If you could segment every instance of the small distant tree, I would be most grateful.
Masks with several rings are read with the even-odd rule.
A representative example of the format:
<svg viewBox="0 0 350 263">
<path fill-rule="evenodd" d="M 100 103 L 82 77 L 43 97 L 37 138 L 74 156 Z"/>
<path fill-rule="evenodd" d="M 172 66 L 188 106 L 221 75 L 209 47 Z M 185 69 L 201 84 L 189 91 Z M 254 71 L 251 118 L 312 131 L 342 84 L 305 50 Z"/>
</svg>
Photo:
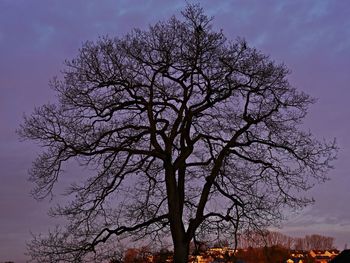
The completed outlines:
<svg viewBox="0 0 350 263">
<path fill-rule="evenodd" d="M 113 250 L 109 259 L 109 263 L 123 263 L 123 261 L 124 255 L 126 251 L 122 248 L 123 249 L 118 248 L 120 249 L 116 248 L 118 249 L 113 249 Z"/>
<path fill-rule="evenodd" d="M 307 250 L 307 247 L 305 243 L 305 239 L 303 238 L 297 237 L 299 238 L 294 238 L 294 249 L 297 250 Z"/>
<path fill-rule="evenodd" d="M 228 247 L 229 245 L 229 241 L 226 239 L 218 239 L 213 245 L 213 247 L 221 248 L 224 247 Z"/>
<path fill-rule="evenodd" d="M 144 262 L 141 260 L 143 259 L 139 257 L 139 253 L 138 249 L 134 248 L 130 248 L 126 250 L 123 260 L 123 263 L 139 263 Z"/>
<path fill-rule="evenodd" d="M 143 246 L 139 248 L 131 248 L 127 249 L 124 255 L 123 262 L 124 263 L 144 263 L 149 262 L 149 259 L 151 255 L 152 257 L 152 253 L 149 247 L 145 246 Z"/>
<path fill-rule="evenodd" d="M 32 115 L 26 118 L 19 132 L 22 137 L 39 142 L 46 150 L 36 159 L 30 172 L 32 181 L 37 184 L 34 193 L 37 198 L 43 198 L 51 194 L 55 184 L 62 173 L 63 164 L 72 159 L 89 168 L 84 182 L 73 184 L 68 190 L 72 202 L 53 209 L 52 216 L 66 216 L 69 223 L 66 229 L 54 231 L 43 237 L 36 237 L 29 245 L 29 252 L 33 260 L 40 262 L 86 262 L 104 252 L 101 248 L 124 237 L 159 240 L 169 235 L 174 243 L 174 263 L 187 263 L 190 242 L 194 237 L 209 236 L 231 238 L 243 229 L 262 229 L 280 220 L 286 207 L 299 208 L 311 202 L 299 194 L 308 189 L 316 182 L 324 181 L 335 152 L 334 144 L 316 140 L 310 132 L 302 131 L 300 125 L 313 99 L 292 87 L 287 80 L 288 69 L 251 47 L 244 40 L 228 41 L 221 31 L 217 32 L 212 27 L 212 22 L 198 5 L 189 5 L 182 13 L 183 19 L 173 17 L 165 22 L 160 22 L 144 31 L 136 29 L 122 38 L 102 38 L 95 43 L 89 42 L 84 44 L 77 57 L 67 62 L 63 80 L 54 79 L 51 83 L 60 100 L 55 104 L 48 104 L 36 109 Z"/>
<path fill-rule="evenodd" d="M 192 255 L 198 255 L 202 253 L 207 251 L 208 247 L 208 243 L 203 241 L 195 241 L 197 242 L 191 241 L 189 247 L 189 253 Z"/>
<path fill-rule="evenodd" d="M 173 257 L 173 252 L 168 250 L 169 249 L 163 248 L 160 251 L 154 254 L 154 258 L 153 262 L 155 263 L 159 263 L 170 262 L 166 260 L 171 260 Z"/>
</svg>

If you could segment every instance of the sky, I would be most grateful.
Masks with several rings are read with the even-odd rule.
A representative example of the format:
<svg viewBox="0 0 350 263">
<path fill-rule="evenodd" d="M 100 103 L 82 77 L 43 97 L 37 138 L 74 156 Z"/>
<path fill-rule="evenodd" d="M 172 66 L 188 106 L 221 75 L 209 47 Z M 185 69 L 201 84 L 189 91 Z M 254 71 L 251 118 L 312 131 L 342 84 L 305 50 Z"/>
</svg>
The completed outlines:
<svg viewBox="0 0 350 263">
<path fill-rule="evenodd" d="M 64 68 L 64 60 L 73 58 L 86 40 L 97 40 L 99 36 L 122 36 L 135 27 L 145 29 L 151 24 L 178 14 L 186 6 L 186 1 L 148 0 L 141 1 L 131 0 L 50 0 L 0 0 L 0 262 L 10 260 L 21 263 L 26 261 L 25 244 L 31 237 L 31 233 L 45 232 L 59 222 L 47 216 L 48 207 L 56 201 L 47 200 L 38 202 L 31 197 L 30 192 L 33 186 L 28 180 L 27 172 L 40 149 L 31 142 L 21 142 L 15 132 L 23 120 L 24 113 L 30 114 L 36 106 L 55 101 L 55 95 L 48 85 L 49 80 L 56 76 L 60 77 L 60 73 Z M 324 184 L 315 186 L 309 194 L 315 198 L 315 204 L 296 214 L 289 214 L 289 219 L 282 224 L 279 231 L 295 236 L 315 233 L 334 237 L 338 248 L 342 250 L 347 243 L 350 247 L 350 190 L 349 162 L 350 152 L 350 106 L 350 0 L 242 0 L 222 1 L 221 0 L 196 1 L 201 4 L 207 14 L 214 17 L 213 25 L 217 29 L 222 29 L 228 39 L 245 38 L 248 44 L 257 48 L 277 62 L 286 64 L 291 71 L 289 78 L 292 85 L 316 98 L 318 102 L 311 106 L 303 124 L 320 139 L 329 139 L 336 138 L 339 148 L 338 158 L 329 174 L 330 180 Z"/>
</svg>

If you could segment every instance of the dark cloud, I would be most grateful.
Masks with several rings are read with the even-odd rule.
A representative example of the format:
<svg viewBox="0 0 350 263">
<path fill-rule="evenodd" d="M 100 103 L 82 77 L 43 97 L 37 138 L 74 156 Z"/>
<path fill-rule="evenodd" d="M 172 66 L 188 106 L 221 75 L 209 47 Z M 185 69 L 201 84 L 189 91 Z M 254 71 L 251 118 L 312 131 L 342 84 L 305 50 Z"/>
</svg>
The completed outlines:
<svg viewBox="0 0 350 263">
<path fill-rule="evenodd" d="M 52 1 L 1 0 L 0 5 L 0 48 L 1 52 L 0 65 L 0 204 L 0 261 L 13 259 L 20 263 L 24 261 L 23 253 L 26 239 L 30 238 L 29 231 L 45 231 L 53 223 L 45 214 L 49 203 L 37 203 L 28 196 L 32 185 L 26 181 L 27 176 L 26 171 L 39 149 L 30 143 L 19 143 L 15 131 L 21 121 L 24 112 L 30 113 L 34 107 L 55 99 L 54 94 L 48 87 L 47 83 L 52 76 L 60 74 L 64 59 L 72 58 L 82 43 L 88 40 L 95 40 L 102 35 L 119 36 L 125 34 L 135 27 L 145 28 L 149 25 L 179 12 L 185 5 L 185 1 L 162 1 L 112 0 L 98 1 L 84 0 L 70 1 L 66 0 Z M 297 231 L 307 234 L 310 230 L 323 231 L 339 239 L 338 246 L 350 238 L 350 211 L 345 203 L 350 199 L 348 169 L 350 124 L 348 120 L 350 113 L 349 102 L 350 64 L 350 5 L 349 1 L 257 0 L 250 1 L 240 0 L 230 1 L 200 1 L 207 13 L 215 17 L 214 24 L 215 28 L 222 29 L 230 40 L 240 36 L 246 38 L 249 44 L 256 47 L 277 61 L 286 64 L 291 70 L 290 80 L 293 85 L 319 99 L 318 103 L 311 107 L 309 115 L 305 121 L 305 127 L 310 129 L 319 137 L 337 137 L 340 148 L 339 157 L 335 168 L 330 175 L 334 179 L 321 186 L 317 186 L 310 194 L 315 197 L 316 203 L 297 218 L 292 217 L 285 226 L 285 231 Z"/>
</svg>

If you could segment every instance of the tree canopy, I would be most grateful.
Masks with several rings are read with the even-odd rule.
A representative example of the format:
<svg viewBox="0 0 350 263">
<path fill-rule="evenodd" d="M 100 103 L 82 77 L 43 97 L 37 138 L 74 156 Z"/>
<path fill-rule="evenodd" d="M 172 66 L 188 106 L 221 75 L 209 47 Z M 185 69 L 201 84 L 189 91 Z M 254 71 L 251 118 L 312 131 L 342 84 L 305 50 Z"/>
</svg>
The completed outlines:
<svg viewBox="0 0 350 263">
<path fill-rule="evenodd" d="M 289 70 L 282 64 L 278 64 L 242 40 L 227 40 L 222 31 L 214 31 L 211 20 L 198 5 L 189 5 L 182 11 L 182 18 L 172 17 L 164 22 L 159 22 L 145 30 L 136 29 L 125 36 L 116 38 L 104 37 L 95 42 L 86 42 L 74 59 L 67 61 L 62 81 L 54 77 L 50 84 L 59 97 L 57 103 L 44 105 L 25 118 L 19 132 L 22 137 L 36 141 L 45 148 L 33 164 L 30 175 L 36 186 L 34 193 L 37 198 L 43 198 L 51 194 L 55 184 L 62 173 L 62 165 L 69 160 L 76 160 L 79 164 L 90 168 L 94 173 L 87 173 L 85 182 L 73 184 L 68 190 L 72 202 L 53 209 L 52 214 L 67 217 L 69 224 L 64 228 L 36 238 L 29 245 L 29 252 L 33 259 L 42 262 L 79 262 L 105 253 L 107 247 L 118 239 L 129 237 L 161 240 L 170 233 L 173 241 L 175 263 L 187 261 L 189 241 L 218 236 L 236 236 L 237 232 L 248 229 L 262 229 L 282 219 L 285 208 L 299 208 L 312 201 L 299 194 L 325 178 L 335 154 L 335 143 L 316 140 L 310 132 L 303 131 L 301 124 L 313 99 L 290 85 L 287 78 Z"/>
</svg>

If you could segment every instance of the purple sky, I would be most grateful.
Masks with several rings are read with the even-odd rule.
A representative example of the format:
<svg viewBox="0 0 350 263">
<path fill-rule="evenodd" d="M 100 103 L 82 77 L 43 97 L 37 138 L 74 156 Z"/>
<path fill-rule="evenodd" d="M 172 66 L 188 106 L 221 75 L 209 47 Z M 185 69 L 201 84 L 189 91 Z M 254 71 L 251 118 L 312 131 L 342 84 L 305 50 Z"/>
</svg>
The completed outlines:
<svg viewBox="0 0 350 263">
<path fill-rule="evenodd" d="M 176 14 L 185 6 L 185 1 L 166 1 L 106 0 L 102 1 L 78 0 L 73 1 L 67 0 L 52 1 L 38 0 L 0 0 L 0 198 L 0 261 L 11 260 L 24 263 L 25 242 L 30 239 L 30 232 L 45 232 L 56 223 L 45 214 L 49 205 L 49 201 L 37 202 L 30 197 L 31 184 L 27 180 L 27 171 L 39 150 L 36 146 L 29 142 L 20 142 L 15 132 L 21 122 L 24 113 L 30 113 L 34 107 L 55 100 L 54 94 L 48 87 L 47 82 L 63 69 L 63 60 L 73 58 L 85 40 L 96 40 L 99 35 L 122 35 L 136 27 L 146 28 L 150 24 Z M 350 245 L 350 208 L 348 204 L 350 197 L 350 178 L 347 172 L 349 165 L 350 149 L 350 106 L 350 1 L 342 0 L 264 0 L 210 1 L 199 1 L 209 15 L 215 16 L 214 24 L 216 28 L 223 29 L 228 38 L 244 37 L 249 44 L 258 48 L 278 62 L 284 62 L 291 70 L 290 80 L 293 85 L 317 98 L 318 102 L 310 108 L 309 114 L 305 121 L 305 126 L 311 129 L 320 139 L 336 137 L 340 148 L 338 159 L 335 164 L 335 169 L 330 173 L 331 181 L 316 187 L 309 193 L 315 197 L 316 203 L 298 215 L 290 216 L 290 220 L 285 223 L 281 231 L 293 235 L 303 235 L 313 233 L 334 236 L 339 249 L 343 249 L 346 242 Z"/>
</svg>

